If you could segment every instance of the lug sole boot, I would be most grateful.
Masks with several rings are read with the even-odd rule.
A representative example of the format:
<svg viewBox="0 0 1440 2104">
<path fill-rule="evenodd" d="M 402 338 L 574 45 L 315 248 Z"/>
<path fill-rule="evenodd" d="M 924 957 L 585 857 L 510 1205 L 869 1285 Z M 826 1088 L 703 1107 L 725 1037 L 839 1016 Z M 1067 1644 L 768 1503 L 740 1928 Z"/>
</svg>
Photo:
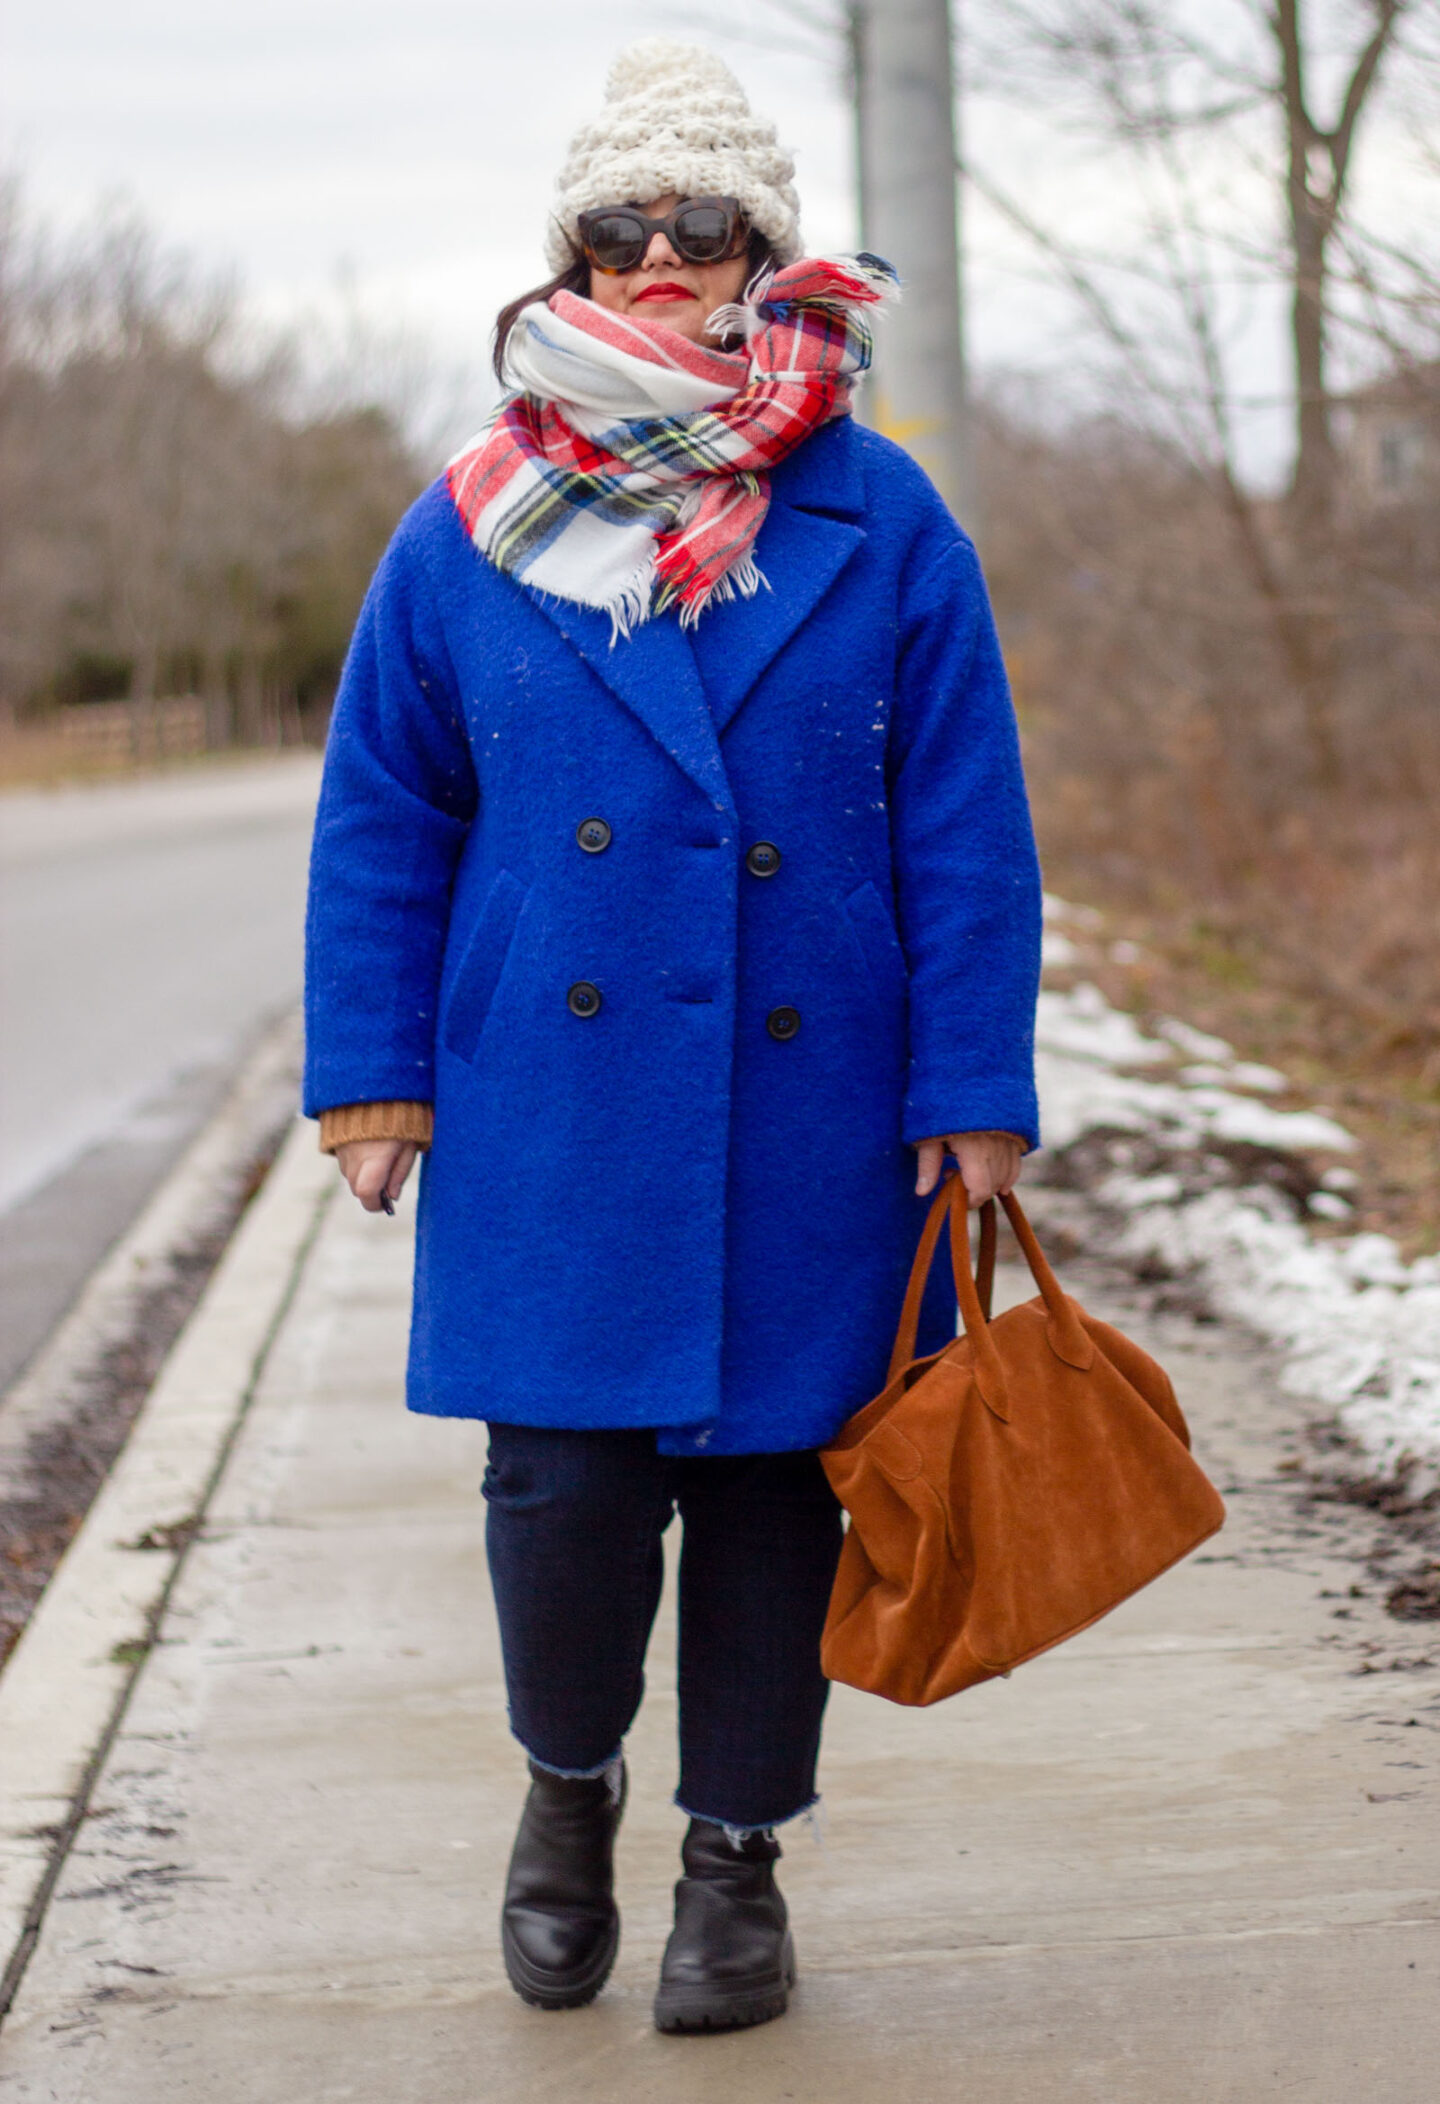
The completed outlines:
<svg viewBox="0 0 1440 2104">
<path fill-rule="evenodd" d="M 655 2026 L 664 2033 L 734 2030 L 766 2022 L 785 2014 L 797 1971 L 785 1902 L 775 1882 L 774 1865 L 782 1851 L 770 1833 L 748 1835 L 737 1850 L 720 1826 L 693 1820 L 681 1849 L 685 1874 L 675 1887 L 675 1925 L 665 1951 L 654 2009 Z"/>
<path fill-rule="evenodd" d="M 518 1995 L 530 2005 L 547 2010 L 583 2007 L 599 1993 L 612 1969 L 618 1949 L 620 1925 L 613 1893 L 613 1845 L 624 1807 L 627 1777 L 622 1764 L 618 1798 L 606 1777 L 576 1779 L 557 1776 L 530 1763 L 531 1785 L 511 1856 L 501 1920 L 502 1947 L 507 1974 Z"/>
</svg>

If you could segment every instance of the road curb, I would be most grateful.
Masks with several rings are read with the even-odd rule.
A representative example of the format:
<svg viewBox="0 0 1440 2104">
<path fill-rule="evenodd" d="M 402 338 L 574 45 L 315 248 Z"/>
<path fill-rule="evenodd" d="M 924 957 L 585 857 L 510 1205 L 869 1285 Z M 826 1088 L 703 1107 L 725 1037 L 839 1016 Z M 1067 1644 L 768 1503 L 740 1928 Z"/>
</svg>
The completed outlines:
<svg viewBox="0 0 1440 2104">
<path fill-rule="evenodd" d="M 86 1809 L 90 1788 L 113 1737 L 192 1534 L 217 1484 L 336 1181 L 333 1166 L 315 1147 L 313 1128 L 297 1122 L 140 1409 L 126 1445 L 54 1575 L 0 1679 L 0 1954 L 8 1961 L 0 1991 L 0 2015 L 12 2001 L 56 1878 Z M 179 1204 L 213 1158 L 218 1136 L 213 1125 L 199 1139 L 109 1264 L 119 1263 L 152 1214 L 180 1218 Z M 64 1334 L 55 1339 L 55 1363 L 63 1363 Z M 84 1316 L 88 1290 L 70 1321 Z"/>
<path fill-rule="evenodd" d="M 50 1427 L 105 1354 L 129 1338 L 144 1302 L 179 1257 L 223 1223 L 241 1183 L 271 1151 L 295 1101 L 301 1042 L 300 1017 L 293 1010 L 268 1027 L 250 1052 L 225 1097 L 90 1276 L 53 1331 L 0 1397 L 0 1472 L 8 1478 L 24 1478 L 26 1442 L 34 1432 Z"/>
</svg>

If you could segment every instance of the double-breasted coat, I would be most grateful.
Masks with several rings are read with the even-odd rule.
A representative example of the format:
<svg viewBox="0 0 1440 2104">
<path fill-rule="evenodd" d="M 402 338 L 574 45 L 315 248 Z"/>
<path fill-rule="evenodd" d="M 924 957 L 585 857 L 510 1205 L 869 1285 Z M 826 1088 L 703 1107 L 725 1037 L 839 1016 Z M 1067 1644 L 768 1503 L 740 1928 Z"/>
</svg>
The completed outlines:
<svg viewBox="0 0 1440 2104">
<path fill-rule="evenodd" d="M 845 419 L 820 428 L 777 468 L 756 554 L 767 585 L 756 597 L 712 606 L 689 633 L 667 614 L 614 641 L 604 613 L 538 596 L 488 564 L 469 539 L 442 480 L 417 501 L 398 530 L 366 598 L 334 711 L 314 839 L 308 919 L 306 1111 L 397 1098 L 434 1102 L 434 1140 L 421 1170 L 408 1394 L 412 1409 L 546 1426 L 657 1427 L 661 1450 L 681 1454 L 781 1450 L 819 1445 L 880 1387 L 920 1219 L 910 1141 L 955 1130 L 1004 1129 L 1038 1142 L 1032 1050 L 1040 923 L 1039 879 L 1008 689 L 976 556 L 922 472 L 886 439 Z"/>
</svg>

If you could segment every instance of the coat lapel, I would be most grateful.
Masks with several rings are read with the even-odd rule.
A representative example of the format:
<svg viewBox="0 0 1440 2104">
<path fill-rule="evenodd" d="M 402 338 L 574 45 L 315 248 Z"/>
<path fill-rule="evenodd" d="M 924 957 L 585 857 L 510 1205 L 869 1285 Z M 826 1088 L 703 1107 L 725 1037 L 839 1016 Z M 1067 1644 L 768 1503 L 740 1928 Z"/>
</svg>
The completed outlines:
<svg viewBox="0 0 1440 2104">
<path fill-rule="evenodd" d="M 673 613 L 646 622 L 612 646 L 610 617 L 601 611 L 526 590 L 526 594 L 625 706 L 631 710 L 718 810 L 733 807 L 718 740 L 764 672 L 810 615 L 867 536 L 861 524 L 866 501 L 854 432 L 846 418 L 818 430 L 776 469 L 772 478 L 771 504 L 755 550 L 766 584 L 755 597 L 712 605 L 687 636 Z"/>
<path fill-rule="evenodd" d="M 690 643 L 673 614 L 645 622 L 628 636 L 612 641 L 611 617 L 599 610 L 527 591 L 526 596 L 546 615 L 611 691 L 643 724 L 717 809 L 731 810 L 732 801 L 718 745 L 716 729 Z"/>
<path fill-rule="evenodd" d="M 800 629 L 864 541 L 864 488 L 848 419 L 818 431 L 773 473 L 771 507 L 756 545 L 756 560 L 767 584 L 753 598 L 722 603 L 705 611 L 692 633 L 695 658 L 718 732 L 724 731 L 775 658 Z"/>
</svg>

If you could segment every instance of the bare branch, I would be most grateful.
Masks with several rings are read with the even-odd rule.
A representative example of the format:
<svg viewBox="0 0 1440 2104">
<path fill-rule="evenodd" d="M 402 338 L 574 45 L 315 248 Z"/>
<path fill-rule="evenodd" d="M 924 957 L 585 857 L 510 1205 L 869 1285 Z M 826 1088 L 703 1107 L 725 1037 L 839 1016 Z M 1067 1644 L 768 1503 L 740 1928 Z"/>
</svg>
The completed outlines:
<svg viewBox="0 0 1440 2104">
<path fill-rule="evenodd" d="M 1155 400 L 1165 400 L 1164 382 L 1146 354 L 1138 331 L 1127 320 L 1073 248 L 1053 234 L 970 158 L 957 156 L 957 169 L 987 203 L 1044 255 L 1115 349 L 1119 351 L 1128 371 Z"/>
<path fill-rule="evenodd" d="M 1405 5 L 1405 0 L 1374 0 L 1377 18 L 1375 29 L 1359 55 L 1346 88 L 1340 115 L 1333 130 L 1324 135 L 1329 146 L 1334 175 L 1333 200 L 1336 209 L 1346 182 L 1357 124 L 1378 77 L 1381 63 L 1393 39 Z"/>
</svg>

